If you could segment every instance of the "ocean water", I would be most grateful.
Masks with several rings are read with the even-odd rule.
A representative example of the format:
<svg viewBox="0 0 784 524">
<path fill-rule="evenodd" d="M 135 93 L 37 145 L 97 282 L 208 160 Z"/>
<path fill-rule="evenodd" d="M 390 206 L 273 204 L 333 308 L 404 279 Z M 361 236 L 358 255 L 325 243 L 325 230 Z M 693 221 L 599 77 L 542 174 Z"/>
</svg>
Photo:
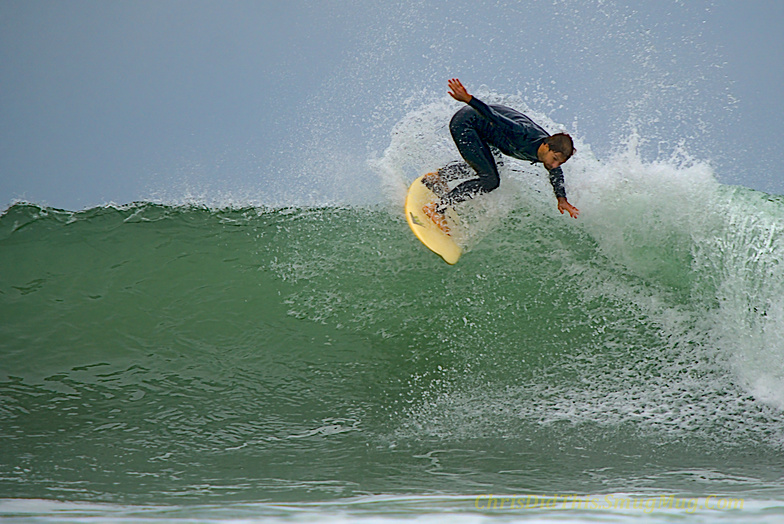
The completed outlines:
<svg viewBox="0 0 784 524">
<path fill-rule="evenodd" d="M 466 255 L 450 268 L 413 238 L 400 211 L 405 184 L 455 155 L 443 125 L 452 108 L 442 101 L 412 113 L 396 126 L 389 148 L 366 169 L 380 180 L 381 203 L 303 207 L 165 200 L 69 211 L 26 202 L 15 203 L 0 216 L 0 516 L 11 521 L 389 521 L 416 518 L 425 522 L 498 520 L 627 522 L 642 516 L 664 522 L 781 522 L 784 510 L 784 197 L 718 183 L 711 167 L 680 152 L 667 160 L 647 162 L 638 154 L 635 136 L 613 157 L 599 161 L 583 143 L 566 168 L 570 200 L 583 210 L 577 221 L 559 214 L 542 168 L 506 160 L 499 191 L 464 205 Z"/>
</svg>

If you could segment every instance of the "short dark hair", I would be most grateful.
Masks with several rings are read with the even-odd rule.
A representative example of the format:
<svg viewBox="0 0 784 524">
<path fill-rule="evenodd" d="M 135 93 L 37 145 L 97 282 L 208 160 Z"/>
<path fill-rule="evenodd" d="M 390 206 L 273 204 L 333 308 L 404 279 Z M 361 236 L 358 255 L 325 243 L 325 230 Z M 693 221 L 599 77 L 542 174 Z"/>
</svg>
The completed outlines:
<svg viewBox="0 0 784 524">
<path fill-rule="evenodd" d="M 576 150 L 570 135 L 565 133 L 557 133 L 546 138 L 544 143 L 547 144 L 550 150 L 556 153 L 560 153 L 565 156 L 566 161 L 573 155 Z"/>
</svg>

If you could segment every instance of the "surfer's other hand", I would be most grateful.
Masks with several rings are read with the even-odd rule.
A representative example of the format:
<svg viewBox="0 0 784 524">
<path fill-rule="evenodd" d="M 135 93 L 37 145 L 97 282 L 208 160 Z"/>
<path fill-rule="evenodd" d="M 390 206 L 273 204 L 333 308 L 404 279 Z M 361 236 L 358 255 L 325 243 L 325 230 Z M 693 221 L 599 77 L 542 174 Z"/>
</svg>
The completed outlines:
<svg viewBox="0 0 784 524">
<path fill-rule="evenodd" d="M 569 203 L 565 197 L 559 197 L 558 200 L 558 209 L 562 215 L 565 211 L 568 212 L 571 217 L 576 219 L 580 213 L 579 209 L 578 209 Z"/>
</svg>

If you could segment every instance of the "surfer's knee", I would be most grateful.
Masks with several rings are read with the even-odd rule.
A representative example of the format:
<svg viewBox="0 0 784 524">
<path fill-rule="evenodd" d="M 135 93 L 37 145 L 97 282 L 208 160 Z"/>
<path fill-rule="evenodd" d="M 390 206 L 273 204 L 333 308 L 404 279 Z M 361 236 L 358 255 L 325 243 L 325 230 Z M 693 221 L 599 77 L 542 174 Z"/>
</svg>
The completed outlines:
<svg viewBox="0 0 784 524">
<path fill-rule="evenodd" d="M 474 124 L 477 117 L 475 110 L 469 106 L 466 106 L 455 113 L 452 117 L 449 124 L 450 133 L 456 141 L 467 133 L 475 133 Z"/>
</svg>

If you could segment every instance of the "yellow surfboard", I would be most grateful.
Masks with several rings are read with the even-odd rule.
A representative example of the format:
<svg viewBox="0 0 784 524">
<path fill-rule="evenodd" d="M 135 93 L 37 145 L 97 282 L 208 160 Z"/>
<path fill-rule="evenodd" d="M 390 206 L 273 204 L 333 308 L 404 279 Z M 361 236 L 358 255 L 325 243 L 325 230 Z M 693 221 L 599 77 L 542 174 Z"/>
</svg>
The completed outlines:
<svg viewBox="0 0 784 524">
<path fill-rule="evenodd" d="M 449 264 L 456 264 L 462 253 L 462 249 L 457 243 L 454 237 L 459 231 L 459 223 L 457 215 L 451 208 L 447 209 L 446 218 L 450 231 L 449 235 L 443 231 L 423 212 L 422 208 L 427 204 L 438 200 L 437 195 L 422 183 L 423 176 L 415 180 L 409 188 L 405 203 L 405 212 L 407 221 L 412 231 L 421 242 L 432 251 L 439 255 Z"/>
</svg>

